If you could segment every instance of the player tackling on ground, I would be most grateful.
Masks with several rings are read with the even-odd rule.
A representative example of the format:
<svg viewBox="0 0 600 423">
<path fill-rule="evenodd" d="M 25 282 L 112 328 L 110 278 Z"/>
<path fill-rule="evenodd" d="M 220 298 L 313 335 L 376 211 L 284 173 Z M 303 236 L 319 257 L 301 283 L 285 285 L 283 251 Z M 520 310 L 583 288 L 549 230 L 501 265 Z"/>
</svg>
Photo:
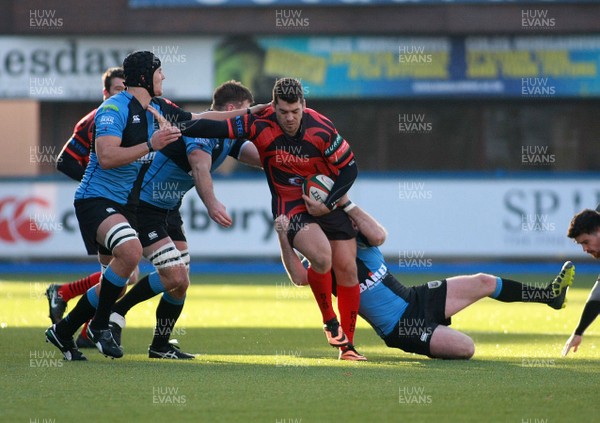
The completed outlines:
<svg viewBox="0 0 600 423">
<path fill-rule="evenodd" d="M 600 260 L 600 212 L 593 210 L 587 209 L 577 214 L 572 220 L 568 232 L 568 237 L 575 240 L 578 244 L 582 246 L 583 251 L 595 258 Z M 579 323 L 574 332 L 567 341 L 561 355 L 566 356 L 571 349 L 576 352 L 582 341 L 583 335 L 585 331 L 592 323 L 600 313 L 600 275 L 589 295 L 583 310 Z"/>
<path fill-rule="evenodd" d="M 451 316 L 479 300 L 488 296 L 501 302 L 533 302 L 544 303 L 557 310 L 565 307 L 567 289 L 573 282 L 575 271 L 572 262 L 566 262 L 555 279 L 543 287 L 529 286 L 513 280 L 482 273 L 465 276 L 458 276 L 413 287 L 406 287 L 391 274 L 379 248 L 386 238 L 386 230 L 368 214 L 344 197 L 339 203 L 358 228 L 356 261 L 360 287 L 360 314 L 385 342 L 387 346 L 435 358 L 458 359 L 468 359 L 474 355 L 474 342 L 468 335 L 448 327 L 451 323 Z M 307 271 L 290 245 L 285 234 L 288 219 L 284 216 L 276 219 L 276 224 L 283 262 L 293 283 L 299 285 L 307 285 Z M 340 360 L 356 360 L 356 358 L 345 356 L 340 350 Z"/>
</svg>

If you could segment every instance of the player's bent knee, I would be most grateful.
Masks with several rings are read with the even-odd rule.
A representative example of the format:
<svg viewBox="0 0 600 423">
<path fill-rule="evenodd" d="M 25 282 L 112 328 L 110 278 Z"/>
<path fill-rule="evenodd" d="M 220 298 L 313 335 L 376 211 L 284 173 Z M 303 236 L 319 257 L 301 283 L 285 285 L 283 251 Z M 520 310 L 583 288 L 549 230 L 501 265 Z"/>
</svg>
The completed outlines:
<svg viewBox="0 0 600 423">
<path fill-rule="evenodd" d="M 453 350 L 450 358 L 459 359 L 464 359 L 468 360 L 474 355 L 475 349 L 474 343 L 472 339 L 468 336 L 464 334 L 461 334 L 460 341 L 455 342 L 452 350 Z"/>
<path fill-rule="evenodd" d="M 185 265 L 181 257 L 181 254 L 172 241 L 166 244 L 159 247 L 154 251 L 148 255 L 148 259 L 154 266 L 158 270 L 168 269 L 174 272 L 178 270 L 178 267 L 185 269 Z"/>
<path fill-rule="evenodd" d="M 338 264 L 333 266 L 334 271 L 336 276 L 336 280 L 340 285 L 345 286 L 353 286 L 358 284 L 358 278 L 356 266 L 354 262 L 347 266 L 341 266 Z"/>
<path fill-rule="evenodd" d="M 485 291 L 487 293 L 489 292 L 490 294 L 494 292 L 496 288 L 497 279 L 495 276 L 488 274 L 483 273 L 479 273 L 475 275 L 476 279 L 481 286 Z"/>
<path fill-rule="evenodd" d="M 178 298 L 183 298 L 185 295 L 190 284 L 188 279 L 186 278 L 185 280 L 175 281 L 176 285 L 177 284 L 174 288 L 169 291 L 171 295 L 172 295 Z"/>
<path fill-rule="evenodd" d="M 120 245 L 116 248 L 113 251 L 114 258 L 118 260 L 125 265 L 128 269 L 135 269 L 139 262 L 142 256 L 142 248 L 139 240 L 136 238 L 128 241 Z"/>
<path fill-rule="evenodd" d="M 321 255 L 317 255 L 317 256 L 309 260 L 311 266 L 314 271 L 318 273 L 326 273 L 331 270 L 332 265 L 331 264 L 331 257 Z"/>
<path fill-rule="evenodd" d="M 460 349 L 458 353 L 458 358 L 460 359 L 464 359 L 468 360 L 468 359 L 472 358 L 475 352 L 475 347 L 474 343 L 471 338 L 467 336 L 465 342 L 462 344 Z"/>
<path fill-rule="evenodd" d="M 475 349 L 473 342 L 469 342 L 460 343 L 453 345 L 451 349 L 447 351 L 439 352 L 433 355 L 435 358 L 450 359 L 462 360 L 466 360 L 470 359 L 474 355 Z"/>
<path fill-rule="evenodd" d="M 473 340 L 466 334 L 439 325 L 434 332 L 431 341 L 430 348 L 431 356 L 436 358 L 449 359 L 469 359 L 474 355 L 475 349 Z"/>
</svg>

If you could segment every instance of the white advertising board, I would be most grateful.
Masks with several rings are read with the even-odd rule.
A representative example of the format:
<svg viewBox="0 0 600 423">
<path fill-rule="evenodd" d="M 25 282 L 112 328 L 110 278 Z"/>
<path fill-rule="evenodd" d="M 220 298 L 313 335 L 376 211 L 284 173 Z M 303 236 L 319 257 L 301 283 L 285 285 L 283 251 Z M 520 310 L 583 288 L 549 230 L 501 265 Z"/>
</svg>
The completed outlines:
<svg viewBox="0 0 600 423">
<path fill-rule="evenodd" d="M 453 179 L 359 178 L 351 192 L 351 197 L 385 226 L 389 233 L 387 241 L 381 248 L 386 256 L 406 260 L 450 257 L 462 259 L 495 258 L 547 258 L 584 256 L 580 248 L 565 236 L 569 223 L 575 213 L 585 208 L 595 208 L 600 201 L 600 188 L 594 179 Z M 0 258 L 23 258 L 81 257 L 85 255 L 72 205 L 75 184 L 51 182 L 5 182 L 0 185 Z M 216 179 L 215 186 L 216 195 L 226 206 L 234 222 L 231 228 L 223 229 L 211 220 L 196 193 L 192 191 L 185 196 L 181 210 L 191 255 L 195 257 L 277 257 L 279 246 L 271 225 L 270 196 L 265 179 L 253 177 L 248 179 Z"/>
<path fill-rule="evenodd" d="M 102 85 L 101 76 L 108 67 L 121 66 L 126 55 L 132 51 L 145 50 L 151 51 L 160 58 L 166 79 L 163 84 L 165 97 L 182 100 L 212 99 L 213 69 L 213 52 L 216 38 L 204 37 L 200 38 L 180 37 L 68 37 L 34 36 L 30 37 L 4 36 L 0 38 L 0 98 L 30 98 L 53 101 L 80 100 L 101 101 Z"/>
</svg>

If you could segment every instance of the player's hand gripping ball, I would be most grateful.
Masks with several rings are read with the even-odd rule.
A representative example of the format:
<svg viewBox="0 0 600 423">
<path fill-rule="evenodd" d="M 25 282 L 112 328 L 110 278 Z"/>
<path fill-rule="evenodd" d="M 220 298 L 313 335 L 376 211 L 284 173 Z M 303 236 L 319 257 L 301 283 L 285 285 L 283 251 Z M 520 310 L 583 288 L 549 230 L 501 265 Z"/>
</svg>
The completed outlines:
<svg viewBox="0 0 600 423">
<path fill-rule="evenodd" d="M 325 202 L 326 198 L 327 198 L 334 183 L 332 179 L 325 175 L 317 174 L 318 175 L 313 175 L 305 179 L 302 186 L 304 194 L 314 200 L 321 202 Z"/>
</svg>

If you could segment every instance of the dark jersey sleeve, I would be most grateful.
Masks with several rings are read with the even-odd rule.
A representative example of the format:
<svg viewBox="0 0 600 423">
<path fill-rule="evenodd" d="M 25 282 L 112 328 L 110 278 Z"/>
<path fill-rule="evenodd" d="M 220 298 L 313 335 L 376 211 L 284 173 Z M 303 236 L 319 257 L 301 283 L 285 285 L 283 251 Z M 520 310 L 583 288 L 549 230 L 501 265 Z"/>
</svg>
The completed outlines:
<svg viewBox="0 0 600 423">
<path fill-rule="evenodd" d="M 576 335 L 582 336 L 585 331 L 589 326 L 596 318 L 600 312 L 600 301 L 588 301 L 585 306 L 582 313 L 579 323 L 575 331 Z"/>
<path fill-rule="evenodd" d="M 341 168 L 333 186 L 324 204 L 331 210 L 337 202 L 350 188 L 356 179 L 358 174 L 356 163 L 353 158 L 348 164 Z"/>
<path fill-rule="evenodd" d="M 59 156 L 57 160 L 56 165 L 57 170 L 77 181 L 81 181 L 84 175 L 85 171 L 85 167 L 77 160 L 63 150 Z"/>
<path fill-rule="evenodd" d="M 95 109 L 82 118 L 76 125 L 72 136 L 66 143 L 58 156 L 56 166 L 57 170 L 78 181 L 82 179 L 87 165 L 89 161 L 90 149 L 93 136 L 94 128 Z"/>
<path fill-rule="evenodd" d="M 204 119 L 191 120 L 187 122 L 181 122 L 179 128 L 184 136 L 199 138 L 230 138 L 235 139 L 242 138 L 249 138 L 251 128 L 254 120 L 251 114 L 242 115 L 223 121 L 219 121 Z"/>
<path fill-rule="evenodd" d="M 164 116 L 166 116 L 169 121 L 173 123 L 177 123 L 185 121 L 190 121 L 192 118 L 192 113 L 186 111 L 182 109 L 177 105 L 173 102 L 165 98 L 158 97 L 153 99 L 159 103 Z"/>
<path fill-rule="evenodd" d="M 357 166 L 356 165 L 354 155 L 350 146 L 347 142 L 337 131 L 331 123 L 332 130 L 329 141 L 325 150 L 324 155 L 327 161 L 340 171 L 331 190 L 329 195 L 325 201 L 325 205 L 331 210 L 337 202 L 350 188 L 354 182 L 358 174 Z"/>
</svg>

